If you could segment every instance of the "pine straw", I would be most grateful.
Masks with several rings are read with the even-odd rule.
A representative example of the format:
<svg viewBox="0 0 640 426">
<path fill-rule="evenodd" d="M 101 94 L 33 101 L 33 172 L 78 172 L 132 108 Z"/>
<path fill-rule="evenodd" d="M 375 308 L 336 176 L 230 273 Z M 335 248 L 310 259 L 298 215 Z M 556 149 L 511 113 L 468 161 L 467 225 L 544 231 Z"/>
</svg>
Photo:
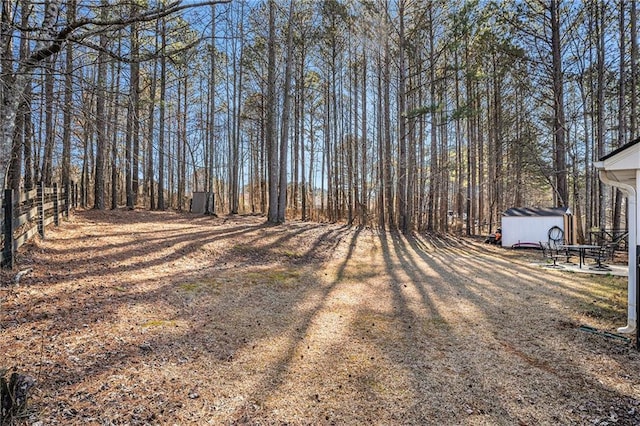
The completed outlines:
<svg viewBox="0 0 640 426">
<path fill-rule="evenodd" d="M 407 239 L 397 234 L 293 221 L 281 226 L 266 226 L 264 218 L 252 216 L 215 218 L 173 213 L 117 210 L 112 212 L 81 212 L 21 253 L 19 269 L 34 268 L 18 285 L 1 287 L 0 346 L 5 355 L 0 364 L 33 375 L 39 381 L 31 402 L 31 423 L 39 419 L 45 424 L 503 424 L 507 425 L 639 423 L 640 356 L 627 344 L 576 330 L 581 323 L 613 331 L 625 322 L 625 279 L 561 273 L 531 265 L 532 252 L 513 252 L 465 239 L 430 237 Z"/>
</svg>

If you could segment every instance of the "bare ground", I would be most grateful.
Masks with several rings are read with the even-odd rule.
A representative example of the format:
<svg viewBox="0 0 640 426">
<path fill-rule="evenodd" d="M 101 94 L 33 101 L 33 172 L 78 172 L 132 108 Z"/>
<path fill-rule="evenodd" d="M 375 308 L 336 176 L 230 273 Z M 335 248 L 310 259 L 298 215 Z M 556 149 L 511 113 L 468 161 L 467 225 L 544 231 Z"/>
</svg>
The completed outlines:
<svg viewBox="0 0 640 426">
<path fill-rule="evenodd" d="M 264 218 L 248 216 L 215 218 L 173 213 L 117 210 L 112 212 L 81 212 L 22 251 L 18 269 L 2 275 L 0 290 L 0 366 L 32 375 L 37 381 L 28 410 L 19 422 L 49 424 L 458 424 L 463 425 L 640 424 L 640 356 L 630 344 L 577 330 L 582 323 L 610 331 L 625 324 L 626 279 L 562 273 L 532 265 L 539 254 L 487 246 L 473 239 L 424 237 L 408 239 L 396 233 L 293 221 L 281 226 L 266 226 Z M 17 286 L 8 284 L 17 271 L 31 268 Z"/>
</svg>

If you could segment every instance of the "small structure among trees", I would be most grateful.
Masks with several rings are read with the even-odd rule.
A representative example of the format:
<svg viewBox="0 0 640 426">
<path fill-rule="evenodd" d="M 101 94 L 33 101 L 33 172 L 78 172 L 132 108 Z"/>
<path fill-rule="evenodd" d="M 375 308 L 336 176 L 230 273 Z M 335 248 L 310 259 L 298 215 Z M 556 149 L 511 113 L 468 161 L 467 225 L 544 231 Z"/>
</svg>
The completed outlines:
<svg viewBox="0 0 640 426">
<path fill-rule="evenodd" d="M 215 212 L 214 203 L 214 193 L 208 192 L 199 191 L 197 192 L 193 192 L 191 201 L 190 206 L 190 211 L 193 213 L 208 214 L 212 214 Z"/>
<path fill-rule="evenodd" d="M 565 207 L 551 208 L 510 208 L 503 213 L 502 220 L 502 245 L 508 247 L 515 247 L 538 246 L 540 242 L 546 242 L 551 238 L 549 234 L 551 229 L 560 229 L 562 234 L 560 237 L 564 242 L 570 244 L 575 242 L 576 236 L 574 222 L 574 218 L 570 209 Z M 555 240 L 557 236 L 553 236 Z"/>
</svg>

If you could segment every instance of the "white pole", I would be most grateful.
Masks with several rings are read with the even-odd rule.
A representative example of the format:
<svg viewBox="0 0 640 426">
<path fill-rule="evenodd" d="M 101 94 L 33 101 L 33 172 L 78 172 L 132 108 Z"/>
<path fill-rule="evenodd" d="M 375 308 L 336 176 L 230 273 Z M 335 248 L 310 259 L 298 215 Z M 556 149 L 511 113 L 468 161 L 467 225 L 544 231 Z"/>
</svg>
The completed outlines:
<svg viewBox="0 0 640 426">
<path fill-rule="evenodd" d="M 629 235 L 628 238 L 628 323 L 626 327 L 619 328 L 617 332 L 624 333 L 631 333 L 635 331 L 637 324 L 637 279 L 637 251 L 638 233 L 639 229 L 637 220 L 640 216 L 638 209 L 640 205 L 637 201 L 637 191 L 634 187 L 634 190 L 627 193 L 629 218 L 628 216 Z M 640 181 L 640 170 L 636 170 L 636 186 Z"/>
<path fill-rule="evenodd" d="M 604 183 L 620 189 L 627 195 L 629 217 L 628 218 L 629 233 L 628 240 L 628 305 L 627 326 L 616 329 L 620 333 L 632 333 L 636 331 L 637 321 L 636 303 L 637 263 L 637 252 L 636 245 L 639 240 L 638 237 L 639 228 L 636 220 L 640 217 L 640 203 L 637 202 L 637 189 L 631 185 L 623 183 L 618 181 L 605 170 L 601 168 L 599 170 L 599 177 Z M 640 182 L 640 168 L 636 171 L 636 187 Z"/>
</svg>

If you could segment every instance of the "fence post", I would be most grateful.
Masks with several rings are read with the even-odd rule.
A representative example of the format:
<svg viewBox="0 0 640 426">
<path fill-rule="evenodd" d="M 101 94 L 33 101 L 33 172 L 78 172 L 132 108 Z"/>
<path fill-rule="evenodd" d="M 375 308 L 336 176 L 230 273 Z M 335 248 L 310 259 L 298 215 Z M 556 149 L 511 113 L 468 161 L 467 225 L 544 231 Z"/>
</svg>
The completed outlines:
<svg viewBox="0 0 640 426">
<path fill-rule="evenodd" d="M 14 266 L 15 253 L 13 235 L 14 235 L 13 222 L 13 207 L 14 203 L 13 190 L 9 189 L 6 189 L 4 195 L 4 201 L 3 205 L 4 209 L 4 218 L 3 229 L 4 237 L 3 258 L 2 267 L 12 269 Z"/>
<path fill-rule="evenodd" d="M 60 214 L 59 203 L 59 190 L 58 185 L 57 183 L 53 183 L 53 199 L 54 219 L 54 223 L 56 227 L 59 226 L 59 218 Z"/>
<path fill-rule="evenodd" d="M 64 214 L 68 220 L 69 217 L 70 209 L 70 195 L 71 185 L 67 182 L 64 187 Z"/>
<path fill-rule="evenodd" d="M 37 192 L 38 214 L 38 230 L 41 238 L 45 239 L 45 232 L 44 219 L 45 221 L 44 213 L 45 195 L 44 186 L 42 181 L 40 181 L 37 186 Z"/>
</svg>

